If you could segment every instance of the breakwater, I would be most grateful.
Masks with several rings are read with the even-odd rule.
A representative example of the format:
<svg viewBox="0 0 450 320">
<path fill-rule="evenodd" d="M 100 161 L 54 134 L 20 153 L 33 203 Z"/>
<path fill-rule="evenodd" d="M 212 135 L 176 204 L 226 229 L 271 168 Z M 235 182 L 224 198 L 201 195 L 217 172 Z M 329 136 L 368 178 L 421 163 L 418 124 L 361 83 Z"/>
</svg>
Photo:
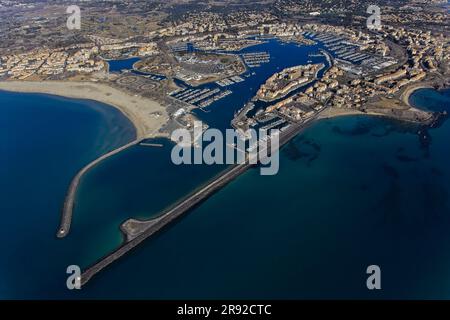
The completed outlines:
<svg viewBox="0 0 450 320">
<path fill-rule="evenodd" d="M 67 236 L 70 230 L 71 225 L 76 194 L 77 189 L 82 177 L 87 172 L 96 165 L 102 161 L 132 146 L 137 144 L 142 140 L 138 139 L 140 140 L 135 140 L 129 143 L 111 151 L 103 155 L 91 162 L 80 170 L 71 182 L 64 203 L 62 211 L 61 221 L 56 236 L 59 238 L 63 238 Z"/>
</svg>

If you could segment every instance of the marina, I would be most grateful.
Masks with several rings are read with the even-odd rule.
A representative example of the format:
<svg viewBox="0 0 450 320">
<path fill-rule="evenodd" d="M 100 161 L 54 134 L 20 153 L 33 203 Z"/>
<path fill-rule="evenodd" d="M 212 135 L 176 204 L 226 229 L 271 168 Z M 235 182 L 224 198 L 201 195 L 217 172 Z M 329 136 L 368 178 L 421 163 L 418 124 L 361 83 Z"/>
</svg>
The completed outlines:
<svg viewBox="0 0 450 320">
<path fill-rule="evenodd" d="M 203 89 L 182 89 L 170 94 L 171 97 L 189 105 L 194 108 L 202 108 L 206 107 L 219 100 L 231 94 L 233 92 L 230 90 L 223 90 L 216 88 L 207 87 Z"/>
<path fill-rule="evenodd" d="M 354 65 L 354 68 L 347 64 L 347 69 L 356 74 L 361 74 L 366 72 L 379 70 L 388 66 L 395 64 L 396 60 L 390 57 L 384 57 L 384 55 L 380 55 L 373 53 L 363 51 L 362 47 L 360 44 L 350 41 L 344 37 L 338 35 L 326 33 L 322 33 L 304 32 L 305 36 L 315 40 L 320 41 L 323 45 L 337 60 Z"/>
<path fill-rule="evenodd" d="M 238 83 L 245 81 L 242 77 L 238 76 L 234 76 L 232 77 L 217 81 L 215 83 L 222 87 L 224 87 Z"/>
<path fill-rule="evenodd" d="M 248 67 L 253 68 L 259 67 L 262 64 L 271 62 L 270 61 L 270 54 L 266 52 L 254 52 L 252 53 L 248 53 L 242 54 L 244 61 Z"/>
<path fill-rule="evenodd" d="M 204 101 L 199 104 L 199 107 L 202 108 L 206 107 L 219 100 L 233 93 L 232 92 L 231 90 L 227 90 L 220 93 L 221 94 L 216 95 L 211 98 Z"/>
</svg>

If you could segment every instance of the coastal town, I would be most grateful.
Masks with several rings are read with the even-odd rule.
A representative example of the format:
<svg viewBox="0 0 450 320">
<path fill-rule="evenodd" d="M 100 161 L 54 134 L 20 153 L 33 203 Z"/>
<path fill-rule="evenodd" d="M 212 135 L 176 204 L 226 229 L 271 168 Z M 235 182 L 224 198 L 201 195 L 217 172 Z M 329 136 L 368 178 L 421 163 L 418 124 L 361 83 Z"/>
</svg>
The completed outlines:
<svg viewBox="0 0 450 320">
<path fill-rule="evenodd" d="M 103 16 L 106 4 L 101 1 L 81 2 L 81 29 L 67 30 L 65 9 L 70 2 L 62 0 L 44 5 L 26 0 L 14 1 L 0 0 L 0 13 L 9 17 L 0 28 L 0 90 L 41 93 L 99 101 L 117 108 L 133 124 L 136 131 L 133 141 L 96 159 L 81 169 L 72 181 L 64 202 L 61 223 L 57 231 L 57 238 L 66 238 L 70 229 L 77 188 L 84 174 L 100 162 L 132 146 L 160 146 L 142 141 L 152 138 L 168 137 L 178 128 L 188 129 L 193 135 L 195 121 L 219 111 L 220 119 L 215 119 L 220 130 L 232 127 L 245 139 L 249 138 L 248 129 L 279 129 L 281 145 L 286 144 L 313 121 L 349 115 L 366 115 L 382 117 L 426 128 L 448 118 L 446 111 L 421 110 L 411 105 L 409 98 L 419 88 L 441 89 L 450 87 L 450 50 L 448 18 L 448 5 L 441 1 L 402 1 L 398 7 L 381 0 L 382 22 L 379 28 L 368 28 L 367 2 L 351 0 L 324 5 L 326 1 L 300 0 L 254 1 L 240 5 L 228 0 L 220 4 L 208 1 L 208 10 L 194 3 L 129 1 L 114 1 Z M 120 227 L 126 238 L 118 249 L 89 268 L 83 276 L 83 285 L 97 273 L 251 167 L 249 162 L 235 166 L 156 218 L 144 221 L 129 218 Z M 206 123 L 201 129 L 205 130 L 212 124 Z M 296 58 L 292 52 L 301 53 Z"/>
<path fill-rule="evenodd" d="M 414 121 L 423 121 L 423 114 L 409 110 L 405 98 L 411 86 L 422 85 L 440 87 L 448 84 L 450 50 L 446 30 L 440 32 L 417 30 L 385 24 L 378 32 L 359 26 L 344 26 L 319 23 L 295 23 L 287 19 L 283 21 L 272 11 L 248 11 L 223 14 L 212 12 L 189 12 L 171 21 L 164 26 L 135 37 L 116 38 L 82 32 L 83 41 L 66 46 L 37 47 L 25 52 L 4 47 L 0 52 L 0 78 L 4 81 L 87 81 L 105 84 L 132 94 L 153 99 L 164 106 L 172 119 L 196 108 L 203 108 L 233 92 L 221 89 L 232 83 L 244 80 L 241 76 L 248 69 L 268 62 L 270 58 L 266 52 L 250 61 L 250 53 L 240 56 L 237 52 L 266 42 L 271 37 L 305 46 L 319 43 L 324 45 L 323 52 L 334 65 L 323 77 L 310 86 L 305 91 L 269 107 L 268 110 L 279 110 L 292 105 L 292 101 L 309 100 L 308 104 L 323 105 L 325 100 L 334 113 L 366 112 Z M 312 81 L 319 70 L 311 66 L 296 66 L 273 75 L 259 90 L 256 95 L 260 99 L 270 101 L 284 96 L 289 92 Z M 128 70 L 110 72 L 108 60 L 140 57 L 131 74 Z M 188 89 L 179 86 L 177 78 L 194 87 L 204 84 L 217 82 L 218 88 Z M 309 17 L 320 17 L 320 9 L 309 6 Z M 403 11 L 418 11 L 417 7 L 403 7 L 396 16 L 404 17 Z M 388 22 L 395 24 L 395 14 L 390 6 Z M 437 22 L 442 22 L 442 14 L 430 13 Z M 8 8 L 8 2 L 3 2 L 2 8 Z M 296 4 L 296 11 L 305 8 Z M 430 18 L 422 11 L 423 18 Z M 175 121 L 167 127 L 173 128 Z M 284 81 L 287 85 L 279 88 Z"/>
<path fill-rule="evenodd" d="M 303 65 L 287 68 L 269 78 L 266 83 L 261 86 L 256 95 L 258 99 L 265 101 L 272 101 L 284 97 L 290 92 L 298 88 L 307 84 L 317 78 L 317 75 L 320 70 L 324 68 L 324 65 L 315 64 L 313 65 L 309 65 L 303 66 Z"/>
</svg>

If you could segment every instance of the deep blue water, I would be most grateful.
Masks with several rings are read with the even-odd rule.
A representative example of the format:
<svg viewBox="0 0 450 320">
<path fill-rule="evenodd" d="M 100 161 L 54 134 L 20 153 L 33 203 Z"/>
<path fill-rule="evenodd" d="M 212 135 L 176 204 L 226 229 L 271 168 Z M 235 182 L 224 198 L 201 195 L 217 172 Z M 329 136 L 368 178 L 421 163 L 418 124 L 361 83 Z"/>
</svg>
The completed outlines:
<svg viewBox="0 0 450 320">
<path fill-rule="evenodd" d="M 281 150 L 280 171 L 276 176 L 260 176 L 257 169 L 250 170 L 209 199 L 183 219 L 137 249 L 131 254 L 106 270 L 85 287 L 83 297 L 136 298 L 389 298 L 448 298 L 450 291 L 450 211 L 448 202 L 450 183 L 449 153 L 446 140 L 450 133 L 450 125 L 446 123 L 438 129 L 431 130 L 432 143 L 426 153 L 416 133 L 416 127 L 378 118 L 362 117 L 346 117 L 318 122 Z M 438 93 L 426 90 L 417 92 L 411 99 L 420 106 L 423 100 L 428 108 L 439 110 L 444 106 L 449 107 L 449 91 Z M 372 264 L 380 265 L 382 273 L 382 291 L 370 291 L 366 289 L 366 267 Z"/>
<path fill-rule="evenodd" d="M 0 227 L 0 239 L 3 244 L 3 254 L 0 258 L 0 272 L 2 280 L 0 287 L 0 298 L 61 298 L 74 296 L 65 287 L 66 269 L 68 265 L 75 264 L 85 267 L 119 245 L 123 239 L 117 226 L 129 217 L 150 217 L 198 187 L 219 172 L 220 167 L 176 166 L 170 163 L 171 142 L 167 140 L 155 140 L 165 145 L 162 149 L 137 146 L 105 161 L 92 171 L 96 184 L 89 188 L 81 188 L 76 204 L 71 233 L 62 240 L 57 240 L 55 234 L 59 224 L 62 205 L 70 181 L 83 166 L 99 156 L 133 139 L 135 133 L 130 122 L 112 107 L 95 102 L 69 99 L 45 95 L 11 93 L 0 91 L 1 136 L 0 182 L 2 223 Z M 91 172 L 82 179 L 82 185 L 90 185 Z"/>
<path fill-rule="evenodd" d="M 132 57 L 130 58 L 114 60 L 108 60 L 109 70 L 111 72 L 116 72 L 129 71 L 134 74 L 144 76 L 148 76 L 152 78 L 153 80 L 160 81 L 165 79 L 166 77 L 165 76 L 156 74 L 143 72 L 135 70 L 134 69 L 133 67 L 135 63 L 141 60 L 141 58 L 137 57 Z"/>
<path fill-rule="evenodd" d="M 220 172 L 224 166 L 174 166 L 170 160 L 171 143 L 164 139 L 162 148 L 135 146 L 103 162 L 86 175 L 80 186 L 70 236 L 58 241 L 54 235 L 60 219 L 60 211 L 67 187 L 77 170 L 100 154 L 132 139 L 134 133 L 128 121 L 112 108 L 98 103 L 39 95 L 0 92 L 1 155 L 0 166 L 2 224 L 0 231 L 4 254 L 0 259 L 0 298 L 238 298 L 448 298 L 450 290 L 449 205 L 450 175 L 448 139 L 450 126 L 447 121 L 439 128 L 430 130 L 431 143 L 426 147 L 419 143 L 417 128 L 377 118 L 348 117 L 318 122 L 282 149 L 279 175 L 260 177 L 258 168 L 248 171 L 183 218 L 98 275 L 80 292 L 69 292 L 65 287 L 65 270 L 68 264 L 88 265 L 118 245 L 122 238 L 117 226 L 128 217 L 151 217 Z M 202 114 L 216 127 L 226 126 L 235 110 L 239 109 L 272 71 L 262 68 L 244 84 L 231 86 L 235 94 L 209 107 L 213 111 Z M 410 99 L 417 106 L 434 110 L 449 109 L 450 91 L 419 90 Z M 368 264 L 379 264 L 382 271 L 382 292 L 367 291 L 365 270 Z M 273 43 L 270 48 L 274 63 L 287 47 L 286 65 L 307 59 L 304 52 L 293 52 L 289 46 Z"/>
<path fill-rule="evenodd" d="M 74 227 L 80 231 L 80 237 L 70 237 L 65 241 L 57 241 L 55 235 L 60 219 L 60 212 L 66 191 L 72 178 L 82 166 L 104 153 L 132 140 L 135 134 L 130 123 L 114 108 L 97 102 L 76 100 L 44 95 L 11 93 L 0 91 L 0 144 L 1 148 L 0 167 L 0 189 L 1 193 L 0 208 L 2 219 L 0 226 L 0 243 L 2 243 L 2 254 L 0 258 L 0 298 L 47 297 L 55 297 L 55 293 L 62 290 L 65 286 L 62 282 L 67 265 L 74 257 L 74 252 L 81 247 L 98 248 L 98 244 L 85 242 L 85 234 L 75 222 Z"/>
<path fill-rule="evenodd" d="M 131 70 L 133 67 L 134 63 L 135 63 L 141 59 L 142 58 L 136 57 L 131 57 L 131 58 L 115 60 L 110 60 L 108 61 L 109 67 L 109 71 L 112 72 L 119 72 L 123 70 Z"/>
</svg>

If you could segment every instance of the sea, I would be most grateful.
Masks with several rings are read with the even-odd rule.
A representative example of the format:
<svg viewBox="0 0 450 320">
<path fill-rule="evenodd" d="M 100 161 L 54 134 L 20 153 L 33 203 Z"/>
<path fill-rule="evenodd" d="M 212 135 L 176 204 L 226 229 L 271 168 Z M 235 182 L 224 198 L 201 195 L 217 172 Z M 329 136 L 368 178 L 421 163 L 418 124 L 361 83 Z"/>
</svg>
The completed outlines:
<svg viewBox="0 0 450 320">
<path fill-rule="evenodd" d="M 166 139 L 151 139 L 163 147 L 134 146 L 100 163 L 83 177 L 76 198 L 73 224 L 69 235 L 63 239 L 56 238 L 64 197 L 71 180 L 78 170 L 100 155 L 133 139 L 135 132 L 130 122 L 111 106 L 88 100 L 78 100 L 40 94 L 29 94 L 0 91 L 0 201 L 2 254 L 0 258 L 0 299 L 7 299 L 314 299 L 342 299 L 353 298 L 376 299 L 422 299 L 450 298 L 450 174 L 449 121 L 428 129 L 383 118 L 364 116 L 349 116 L 317 121 L 280 150 L 280 170 L 275 176 L 261 176 L 258 168 L 250 169 L 183 217 L 140 245 L 97 275 L 80 290 L 68 290 L 66 284 L 68 265 L 76 265 L 85 268 L 119 246 L 123 238 L 118 226 L 129 218 L 151 218 L 196 190 L 227 168 L 223 165 L 174 165 L 169 158 L 173 143 Z M 271 53 L 271 62 L 250 70 L 244 82 L 230 86 L 232 94 L 204 109 L 196 111 L 198 117 L 213 127 L 228 128 L 232 115 L 254 96 L 259 86 L 274 72 L 288 66 L 321 61 L 320 57 L 308 57 L 308 53 L 316 53 L 319 46 L 303 46 L 271 40 L 259 46 L 246 48 L 244 52 L 267 51 Z M 411 96 L 410 102 L 417 107 L 437 111 L 450 111 L 450 90 L 420 89 Z M 382 290 L 367 290 L 367 268 L 370 264 L 380 266 Z M 425 140 L 419 133 L 428 130 Z"/>
</svg>

